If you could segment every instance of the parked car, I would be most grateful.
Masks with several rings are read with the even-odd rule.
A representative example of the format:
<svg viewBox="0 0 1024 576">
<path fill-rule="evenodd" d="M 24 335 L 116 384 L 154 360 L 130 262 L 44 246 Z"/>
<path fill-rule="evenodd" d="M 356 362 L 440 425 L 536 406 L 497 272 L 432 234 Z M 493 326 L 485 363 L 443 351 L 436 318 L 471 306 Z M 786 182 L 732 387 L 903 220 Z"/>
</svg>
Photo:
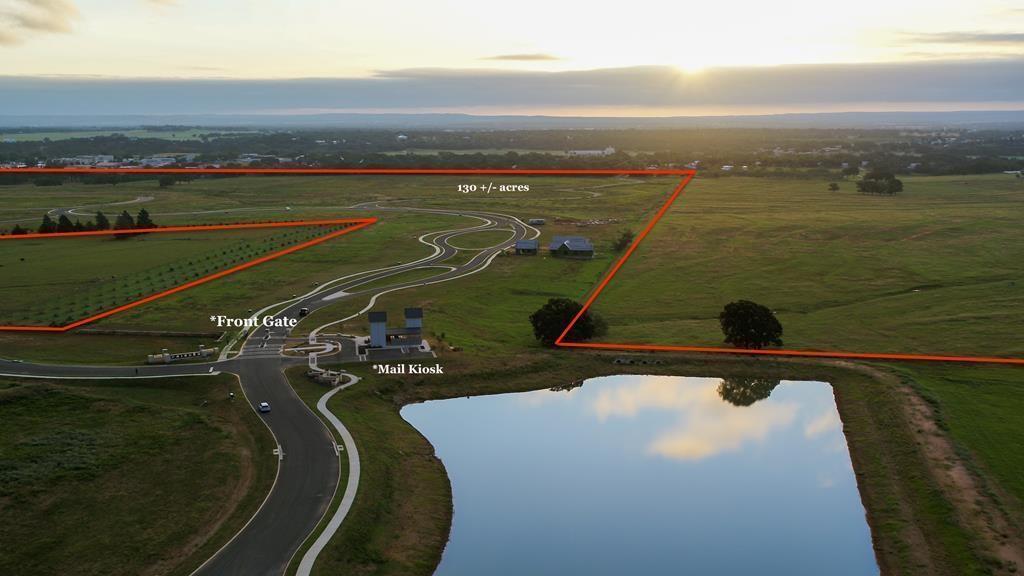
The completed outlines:
<svg viewBox="0 0 1024 576">
<path fill-rule="evenodd" d="M 310 309 L 306 307 L 304 307 L 299 310 L 299 317 L 303 317 L 308 315 L 310 313 Z"/>
<path fill-rule="evenodd" d="M 259 406 L 258 407 L 259 412 L 264 413 L 269 413 L 271 410 L 270 406 L 268 402 L 260 402 Z"/>
</svg>

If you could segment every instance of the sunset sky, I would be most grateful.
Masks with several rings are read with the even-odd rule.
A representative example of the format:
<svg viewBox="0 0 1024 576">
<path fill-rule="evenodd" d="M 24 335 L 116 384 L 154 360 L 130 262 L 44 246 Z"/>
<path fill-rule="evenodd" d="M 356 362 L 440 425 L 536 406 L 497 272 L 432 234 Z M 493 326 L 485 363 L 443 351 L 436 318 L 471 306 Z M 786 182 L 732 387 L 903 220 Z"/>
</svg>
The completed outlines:
<svg viewBox="0 0 1024 576">
<path fill-rule="evenodd" d="M 842 5 L 817 0 L 705 2 L 634 1 L 627 4 L 573 3 L 527 0 L 503 4 L 461 0 L 359 3 L 317 0 L 0 0 L 0 83 L 16 86 L 27 77 L 58 76 L 57 80 L 166 79 L 273 80 L 306 78 L 383 81 L 394 77 L 449 78 L 489 76 L 515 92 L 518 73 L 527 85 L 546 78 L 571 78 L 574 71 L 657 69 L 663 82 L 715 89 L 716 74 L 733 75 L 745 69 L 761 78 L 774 67 L 876 63 L 913 67 L 981 61 L 998 64 L 1018 63 L 1024 51 L 1024 4 L 1017 2 L 945 0 L 870 0 Z M 355 101 L 275 104 L 273 109 L 376 110 L 380 109 L 522 111 L 500 98 L 481 98 L 471 102 L 452 93 L 452 106 L 434 97 L 434 103 Z M 533 112 L 649 108 L 667 111 L 706 108 L 708 103 L 686 100 L 653 103 L 624 101 L 528 103 L 519 108 Z M 942 100 L 955 107 L 1011 108 L 1017 105 L 998 90 L 989 93 L 981 86 L 977 94 Z M 848 106 L 842 98 L 820 103 L 820 109 Z M 238 110 L 264 110 L 256 102 Z M 895 101 L 912 102 L 918 97 L 903 96 Z M 781 110 L 785 103 L 771 103 L 768 108 Z"/>
</svg>

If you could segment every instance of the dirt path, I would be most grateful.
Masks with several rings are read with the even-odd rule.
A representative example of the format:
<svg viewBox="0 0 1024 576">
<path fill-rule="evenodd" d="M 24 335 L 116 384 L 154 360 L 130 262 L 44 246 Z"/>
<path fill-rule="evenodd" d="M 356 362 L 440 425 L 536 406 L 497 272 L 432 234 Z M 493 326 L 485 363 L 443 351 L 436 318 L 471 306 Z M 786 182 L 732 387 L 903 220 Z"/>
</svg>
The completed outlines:
<svg viewBox="0 0 1024 576">
<path fill-rule="evenodd" d="M 982 553 L 995 561 L 990 564 L 993 575 L 1019 575 L 1024 568 L 1024 538 L 1017 524 L 1009 517 L 994 488 L 972 471 L 946 432 L 939 427 L 933 408 L 909 385 L 890 373 L 867 366 L 844 362 L 836 362 L 846 367 L 866 372 L 879 381 L 895 388 L 903 399 L 902 406 L 913 435 L 946 500 L 953 506 L 958 522 L 972 533 L 984 548 Z"/>
<path fill-rule="evenodd" d="M 993 574 L 1017 575 L 1024 567 L 1024 539 L 994 494 L 976 474 L 972 473 L 959 455 L 952 441 L 938 426 L 931 406 L 907 386 L 903 385 L 900 389 L 906 400 L 904 407 L 923 452 L 946 497 L 955 508 L 959 521 L 970 529 L 985 544 L 987 551 L 997 559 L 1001 565 L 993 566 Z"/>
</svg>

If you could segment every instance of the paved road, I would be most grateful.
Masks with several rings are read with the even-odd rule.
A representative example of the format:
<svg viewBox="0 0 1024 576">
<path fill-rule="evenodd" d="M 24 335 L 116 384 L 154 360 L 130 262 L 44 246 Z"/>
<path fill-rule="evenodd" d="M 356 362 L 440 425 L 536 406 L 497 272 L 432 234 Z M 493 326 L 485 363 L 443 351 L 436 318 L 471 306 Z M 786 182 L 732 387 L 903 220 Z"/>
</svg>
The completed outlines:
<svg viewBox="0 0 1024 576">
<path fill-rule="evenodd" d="M 278 575 L 283 573 L 294 553 L 326 512 L 337 485 L 339 474 L 339 462 L 333 438 L 321 421 L 297 396 L 285 378 L 279 358 L 260 358 L 240 362 L 238 374 L 243 383 L 246 397 L 253 403 L 268 401 L 272 407 L 271 413 L 261 415 L 269 426 L 283 453 L 276 482 L 269 496 L 250 524 L 199 570 L 198 574 L 223 575 Z"/>
<path fill-rule="evenodd" d="M 282 373 L 286 367 L 305 363 L 307 359 L 282 357 L 288 329 L 253 330 L 242 343 L 240 353 L 231 359 L 195 364 L 143 366 L 79 366 L 20 363 L 0 359 L 0 374 L 33 377 L 64 378 L 140 378 L 203 375 L 225 372 L 238 374 L 244 394 L 253 406 L 265 401 L 271 404 L 272 412 L 262 415 L 283 453 L 276 482 L 262 506 L 238 534 L 194 573 L 205 576 L 243 575 L 248 576 L 281 575 L 298 549 L 323 517 L 338 486 L 340 472 L 339 459 L 334 440 L 322 421 L 298 398 Z M 342 277 L 323 284 L 308 293 L 264 309 L 277 317 L 297 317 L 301 307 L 313 310 L 350 298 L 371 298 L 387 292 L 453 280 L 484 270 L 499 253 L 519 239 L 537 237 L 539 231 L 510 216 L 487 212 L 395 207 L 369 203 L 354 207 L 368 210 L 434 213 L 468 217 L 481 222 L 472 227 L 426 233 L 419 240 L 432 247 L 433 253 L 419 260 Z M 512 230 L 509 240 L 479 251 L 465 263 L 445 266 L 444 262 L 460 252 L 448 242 L 464 234 L 495 228 Z M 436 268 L 439 273 L 428 278 L 382 285 L 379 280 L 421 268 Z M 371 282 L 379 284 L 374 288 L 359 290 Z M 316 330 L 309 339 L 316 342 Z"/>
</svg>

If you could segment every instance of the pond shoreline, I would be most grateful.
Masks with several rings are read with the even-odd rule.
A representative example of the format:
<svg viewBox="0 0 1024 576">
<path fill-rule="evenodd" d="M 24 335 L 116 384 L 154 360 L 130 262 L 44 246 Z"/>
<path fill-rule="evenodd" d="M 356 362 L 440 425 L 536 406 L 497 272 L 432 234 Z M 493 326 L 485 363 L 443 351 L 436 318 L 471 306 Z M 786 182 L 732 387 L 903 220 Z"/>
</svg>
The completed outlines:
<svg viewBox="0 0 1024 576">
<path fill-rule="evenodd" d="M 369 568 L 363 559 L 372 555 L 375 568 L 406 574 L 433 574 L 448 539 L 452 515 L 451 484 L 429 441 L 399 416 L 404 405 L 435 399 L 526 391 L 560 386 L 592 377 L 638 372 L 636 366 L 612 364 L 622 354 L 555 352 L 529 354 L 485 369 L 456 355 L 446 359 L 448 376 L 443 385 L 422 377 L 370 377 L 361 386 L 337 395 L 330 408 L 349 425 L 367 460 L 380 456 L 384 461 L 374 481 L 386 485 L 376 494 L 361 494 L 354 509 L 365 508 L 367 513 L 346 524 L 325 552 L 324 566 L 333 569 Z M 958 574 L 986 565 L 985 544 L 958 523 L 954 506 L 943 496 L 932 466 L 919 449 L 903 406 L 909 387 L 885 367 L 836 361 L 658 355 L 662 364 L 645 366 L 643 371 L 652 375 L 719 377 L 742 375 L 794 380 L 816 380 L 831 383 L 872 537 L 876 560 L 882 574 Z M 411 542 L 401 534 L 410 530 L 417 535 Z"/>
</svg>

